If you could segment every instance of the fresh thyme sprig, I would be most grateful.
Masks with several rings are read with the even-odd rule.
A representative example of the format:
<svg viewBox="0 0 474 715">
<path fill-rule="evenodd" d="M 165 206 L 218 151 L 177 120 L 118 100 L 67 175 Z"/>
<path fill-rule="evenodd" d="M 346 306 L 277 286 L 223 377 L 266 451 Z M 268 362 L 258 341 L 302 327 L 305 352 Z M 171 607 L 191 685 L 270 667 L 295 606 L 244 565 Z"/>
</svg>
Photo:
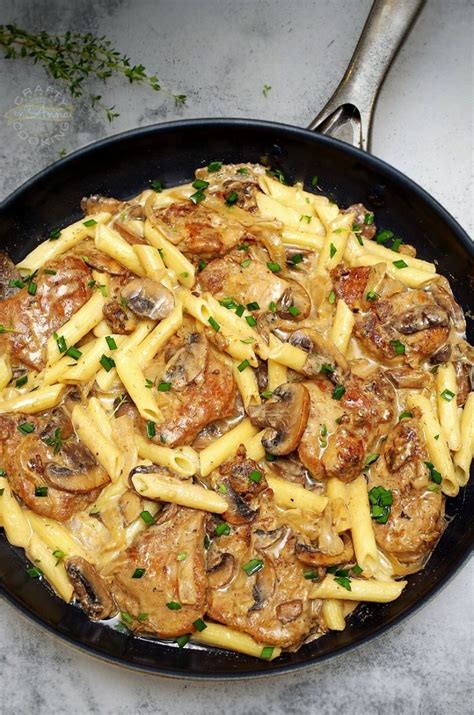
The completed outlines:
<svg viewBox="0 0 474 715">
<path fill-rule="evenodd" d="M 64 83 L 71 96 L 77 98 L 82 97 L 86 92 L 84 81 L 91 76 L 105 82 L 114 75 L 123 75 L 132 83 L 148 85 L 154 91 L 163 91 L 174 99 L 177 106 L 184 105 L 187 96 L 180 94 L 175 94 L 161 85 L 156 75 L 150 75 L 142 64 L 132 65 L 129 57 L 118 52 L 106 36 L 97 37 L 89 33 L 84 34 L 69 32 L 58 35 L 52 35 L 44 31 L 32 33 L 10 24 L 0 26 L 0 48 L 5 48 L 5 59 L 32 58 L 35 64 L 39 63 L 51 77 Z M 120 114 L 115 111 L 115 105 L 108 107 L 101 102 L 102 95 L 90 95 L 90 100 L 93 107 L 98 106 L 104 110 L 109 121 L 113 121 Z"/>
</svg>

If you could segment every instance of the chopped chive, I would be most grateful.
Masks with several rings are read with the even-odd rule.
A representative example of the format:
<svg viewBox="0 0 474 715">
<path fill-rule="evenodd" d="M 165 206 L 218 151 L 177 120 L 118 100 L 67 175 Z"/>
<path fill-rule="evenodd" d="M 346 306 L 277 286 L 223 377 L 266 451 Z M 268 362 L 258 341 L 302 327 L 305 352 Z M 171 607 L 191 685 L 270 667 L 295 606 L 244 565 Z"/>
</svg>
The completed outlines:
<svg viewBox="0 0 474 715">
<path fill-rule="evenodd" d="M 0 469 L 0 477 L 6 476 L 6 473 L 5 469 L 1 468 Z"/>
<path fill-rule="evenodd" d="M 208 168 L 208 173 L 214 173 L 218 171 L 222 168 L 222 162 L 218 161 L 213 161 L 208 165 L 207 170 Z"/>
<path fill-rule="evenodd" d="M 222 483 L 217 486 L 217 491 L 223 494 L 227 494 L 228 492 L 227 488 L 225 484 Z"/>
<path fill-rule="evenodd" d="M 5 326 L 2 324 L 0 324 L 0 334 L 7 333 L 11 333 L 16 332 L 13 328 L 9 328 Z"/>
<path fill-rule="evenodd" d="M 360 234 L 356 234 L 356 236 L 358 243 L 362 246 L 364 246 L 364 242 L 362 236 Z"/>
<path fill-rule="evenodd" d="M 207 262 L 203 259 L 201 259 L 198 264 L 198 272 L 200 272 L 207 266 Z"/>
<path fill-rule="evenodd" d="M 393 232 L 389 230 L 382 230 L 375 238 L 377 244 L 383 244 L 393 237 Z"/>
<path fill-rule="evenodd" d="M 317 573 L 314 569 L 310 569 L 303 572 L 303 575 L 306 580 L 318 580 L 319 578 Z"/>
<path fill-rule="evenodd" d="M 195 627 L 197 631 L 201 632 L 207 628 L 207 626 L 203 619 L 200 618 L 193 622 L 193 626 Z"/>
<path fill-rule="evenodd" d="M 242 243 L 237 246 L 237 250 L 247 252 L 249 251 L 249 244 L 244 242 L 245 243 Z"/>
<path fill-rule="evenodd" d="M 237 192 L 232 192 L 226 199 L 226 203 L 228 206 L 232 206 L 237 202 L 239 197 Z"/>
<path fill-rule="evenodd" d="M 278 180 L 280 183 L 288 185 L 288 182 L 284 174 L 281 170 L 277 168 L 278 169 L 272 169 L 266 170 L 266 175 L 267 175 Z"/>
<path fill-rule="evenodd" d="M 245 309 L 243 305 L 242 304 L 238 304 L 236 308 L 236 314 L 238 317 L 242 317 L 243 314 Z"/>
<path fill-rule="evenodd" d="M 366 213 L 364 219 L 364 224 L 367 225 L 372 225 L 374 222 L 374 214 L 372 213 Z"/>
<path fill-rule="evenodd" d="M 149 511 L 145 510 L 140 513 L 140 516 L 144 522 L 148 525 L 150 525 L 154 523 L 154 518 Z"/>
<path fill-rule="evenodd" d="M 430 480 L 437 484 L 441 484 L 442 480 L 442 476 L 441 473 L 436 470 L 433 464 L 429 462 L 425 462 L 425 464 L 428 468 L 430 473 L 429 476 L 430 476 Z"/>
<path fill-rule="evenodd" d="M 240 342 L 242 342 L 244 344 L 251 344 L 256 341 L 255 340 L 254 338 L 249 338 L 245 339 L 241 339 Z"/>
<path fill-rule="evenodd" d="M 198 190 L 189 197 L 192 202 L 196 205 L 203 201 L 206 198 L 204 193 L 202 190 Z"/>
<path fill-rule="evenodd" d="M 48 493 L 48 487 L 46 486 L 37 486 L 35 487 L 35 491 L 34 493 L 36 497 L 47 497 Z"/>
<path fill-rule="evenodd" d="M 14 280 L 10 280 L 8 284 L 10 288 L 11 287 L 16 287 L 20 289 L 22 289 L 23 288 L 25 284 L 24 283 L 21 279 L 16 279 Z"/>
<path fill-rule="evenodd" d="M 309 225 L 312 219 L 312 216 L 310 215 L 301 215 L 299 221 L 304 221 Z"/>
<path fill-rule="evenodd" d="M 230 533 L 230 526 L 227 522 L 222 522 L 217 525 L 217 526 L 215 530 L 215 536 L 229 535 Z"/>
<path fill-rule="evenodd" d="M 350 578 L 346 576 L 338 576 L 334 578 L 334 581 L 340 585 L 347 590 L 349 591 L 353 590 L 351 588 Z"/>
<path fill-rule="evenodd" d="M 148 613 L 142 612 L 140 612 L 137 617 L 137 621 L 139 622 L 143 622 L 148 619 Z"/>
<path fill-rule="evenodd" d="M 331 366 L 333 365 L 327 363 L 323 363 L 321 366 L 320 372 L 328 374 L 332 374 L 335 370 L 334 366 Z"/>
<path fill-rule="evenodd" d="M 269 660 L 273 657 L 274 647 L 270 646 L 265 646 L 264 648 L 263 646 L 260 656 L 260 658 L 265 660 Z"/>
<path fill-rule="evenodd" d="M 401 341 L 397 339 L 398 340 L 391 340 L 390 343 L 394 350 L 397 355 L 404 355 L 405 353 L 405 346 Z"/>
<path fill-rule="evenodd" d="M 91 289 L 95 287 L 96 286 L 96 282 L 93 278 L 92 280 L 88 281 L 87 286 Z"/>
<path fill-rule="evenodd" d="M 392 491 L 386 489 L 382 486 L 376 486 L 371 489 L 368 494 L 370 505 L 371 518 L 378 523 L 383 524 L 387 523 L 390 513 L 393 499 Z"/>
<path fill-rule="evenodd" d="M 199 190 L 205 189 L 209 186 L 209 182 L 204 180 L 198 179 L 196 179 L 192 184 L 193 187 Z"/>
<path fill-rule="evenodd" d="M 237 367 L 237 368 L 239 372 L 243 372 L 250 364 L 248 359 L 244 359 Z"/>
<path fill-rule="evenodd" d="M 220 328 L 220 325 L 212 316 L 208 318 L 208 321 L 211 326 L 215 332 L 219 332 Z"/>
<path fill-rule="evenodd" d="M 15 385 L 17 388 L 22 386 L 26 384 L 28 380 L 28 375 L 24 375 L 22 376 L 16 380 Z"/>
<path fill-rule="evenodd" d="M 363 571 L 363 570 L 357 563 L 355 566 L 351 568 L 352 573 L 356 576 L 359 576 Z"/>
<path fill-rule="evenodd" d="M 253 259 L 248 258 L 246 259 L 240 263 L 240 265 L 242 268 L 246 268 L 247 267 L 251 264 L 252 260 Z"/>
<path fill-rule="evenodd" d="M 35 431 L 34 425 L 28 422 L 23 422 L 25 423 L 22 423 L 17 426 L 19 431 L 23 434 L 29 434 Z"/>
<path fill-rule="evenodd" d="M 379 457 L 379 453 L 370 453 L 366 458 L 364 464 L 366 467 L 372 464 L 377 461 Z"/>
<path fill-rule="evenodd" d="M 258 302 L 253 301 L 253 302 L 248 303 L 247 306 L 246 306 L 249 311 L 255 311 L 259 310 L 260 306 L 259 306 Z"/>
<path fill-rule="evenodd" d="M 368 291 L 366 295 L 366 300 L 369 301 L 373 302 L 377 300 L 379 296 L 378 295 L 375 291 L 371 290 L 372 291 Z"/>
<path fill-rule="evenodd" d="M 337 250 L 337 249 L 332 242 L 330 245 L 330 258 L 331 258 L 336 254 Z"/>
<path fill-rule="evenodd" d="M 181 610 L 182 607 L 180 603 L 175 601 L 171 601 L 166 603 L 166 607 L 170 610 L 174 611 Z"/>
<path fill-rule="evenodd" d="M 168 382 L 160 382 L 157 387 L 158 391 L 162 392 L 166 392 L 170 391 L 171 387 L 172 387 L 172 383 Z"/>
<path fill-rule="evenodd" d="M 38 578 L 42 577 L 43 573 L 41 569 L 37 567 L 33 566 L 26 569 L 27 574 L 32 578 Z"/>
<path fill-rule="evenodd" d="M 89 227 L 93 226 L 97 224 L 97 221 L 94 219 L 88 219 L 87 221 L 83 222 L 83 225 L 87 227 Z"/>
<path fill-rule="evenodd" d="M 67 345 L 64 336 L 60 336 L 55 332 L 54 331 L 53 336 L 57 344 L 58 349 L 60 353 L 65 353 L 67 349 Z"/>
<path fill-rule="evenodd" d="M 304 258 L 303 254 L 299 253 L 300 254 L 295 254 L 290 258 L 290 262 L 294 265 L 296 265 L 302 262 L 303 262 Z"/>
<path fill-rule="evenodd" d="M 257 323 L 256 319 L 252 316 L 246 316 L 245 319 L 248 324 L 251 327 L 253 327 L 258 324 Z"/>
<path fill-rule="evenodd" d="M 331 290 L 328 296 L 328 301 L 330 304 L 334 304 L 336 300 L 336 295 L 334 290 Z"/>
<path fill-rule="evenodd" d="M 66 555 L 61 549 L 56 549 L 52 552 L 53 556 L 57 559 L 55 566 L 58 566 L 61 561 L 63 561 Z"/>
<path fill-rule="evenodd" d="M 73 347 L 70 347 L 66 350 L 65 355 L 66 355 L 76 360 L 77 360 L 82 356 L 82 352 L 78 349 L 72 346 Z"/>
<path fill-rule="evenodd" d="M 221 305 L 229 310 L 234 309 L 238 306 L 238 304 L 233 298 L 227 297 L 219 301 Z"/>
<path fill-rule="evenodd" d="M 57 271 L 55 270 L 45 268 L 44 270 L 43 268 L 43 273 L 49 275 L 56 275 L 57 273 Z"/>
<path fill-rule="evenodd" d="M 295 306 L 290 306 L 288 309 L 288 311 L 291 315 L 295 317 L 299 315 L 301 311 L 300 310 L 300 309 Z"/>
<path fill-rule="evenodd" d="M 123 610 L 120 615 L 123 622 L 130 625 L 133 621 L 132 617 L 127 612 L 123 612 Z"/>
<path fill-rule="evenodd" d="M 150 182 L 150 187 L 157 193 L 161 193 L 163 189 L 162 183 L 157 179 L 155 179 Z"/>
<path fill-rule="evenodd" d="M 438 434 L 434 436 L 434 438 L 437 442 L 439 439 L 440 435 Z"/>
<path fill-rule="evenodd" d="M 409 411 L 404 411 L 400 414 L 399 418 L 399 422 L 400 421 L 407 418 L 411 418 L 413 417 L 413 413 Z"/>
<path fill-rule="evenodd" d="M 266 264 L 269 270 L 274 273 L 281 271 L 281 267 L 278 263 L 274 262 L 267 262 L 267 264 Z"/>
<path fill-rule="evenodd" d="M 60 427 L 57 427 L 54 431 L 54 436 L 48 436 L 42 439 L 46 444 L 53 447 L 53 453 L 58 454 L 61 449 L 63 441 Z"/>
<path fill-rule="evenodd" d="M 450 403 L 455 396 L 455 393 L 449 390 L 450 389 L 445 389 L 440 393 L 440 397 L 446 401 Z"/>
<path fill-rule="evenodd" d="M 271 462 L 275 461 L 276 460 L 276 456 L 266 451 L 265 456 L 266 461 Z"/>
<path fill-rule="evenodd" d="M 402 240 L 398 238 L 394 240 L 392 246 L 391 245 L 391 250 L 395 252 L 399 252 L 400 248 L 400 247 L 402 244 Z"/>
<path fill-rule="evenodd" d="M 353 222 L 352 227 L 352 232 L 356 233 L 360 233 L 361 231 L 361 226 L 357 222 Z"/>
<path fill-rule="evenodd" d="M 408 265 L 403 259 L 399 259 L 401 260 L 393 261 L 393 265 L 398 269 L 400 269 L 408 267 Z"/>
<path fill-rule="evenodd" d="M 146 430 L 148 438 L 151 439 L 156 436 L 156 426 L 154 422 L 152 421 L 147 421 L 146 426 Z"/>
<path fill-rule="evenodd" d="M 49 236 L 49 240 L 56 240 L 60 237 L 61 233 L 61 230 L 59 229 L 54 229 L 50 232 Z"/>
<path fill-rule="evenodd" d="M 259 571 L 263 568 L 264 564 L 263 560 L 259 559 L 252 559 L 248 562 L 242 566 L 243 570 L 246 572 L 247 576 L 251 576 Z"/>
<path fill-rule="evenodd" d="M 255 483 L 260 483 L 260 482 L 262 478 L 262 472 L 258 470 L 252 470 L 252 471 L 249 476 L 249 480 Z"/>
<path fill-rule="evenodd" d="M 318 181 L 318 177 L 319 176 L 315 175 L 311 178 L 311 185 L 313 188 L 317 187 Z"/>
<path fill-rule="evenodd" d="M 110 350 L 115 350 L 117 349 L 117 345 L 115 340 L 114 338 L 110 336 L 106 336 L 105 339 Z"/>
<path fill-rule="evenodd" d="M 205 550 L 208 550 L 210 546 L 211 542 L 208 535 L 206 534 L 205 533 L 203 545 Z"/>
<path fill-rule="evenodd" d="M 175 643 L 177 644 L 180 649 L 184 648 L 188 643 L 190 641 L 190 637 L 192 637 L 188 634 L 187 634 L 180 636 L 175 639 Z"/>
<path fill-rule="evenodd" d="M 332 398 L 336 400 L 340 400 L 344 394 L 345 394 L 346 390 L 344 386 L 339 384 L 334 389 L 332 393 Z"/>
<path fill-rule="evenodd" d="M 101 357 L 99 362 L 106 372 L 108 372 L 113 368 L 115 367 L 115 362 L 112 358 L 107 356 L 104 353 Z"/>
<path fill-rule="evenodd" d="M 237 173 L 242 174 L 247 174 L 249 173 L 249 169 L 245 167 L 239 167 L 241 168 L 237 169 Z"/>
<path fill-rule="evenodd" d="M 276 307 L 277 309 L 276 303 L 273 301 L 271 301 L 268 306 L 268 308 L 270 311 L 271 312 L 276 312 Z"/>
<path fill-rule="evenodd" d="M 181 552 L 177 555 L 176 560 L 179 562 L 186 560 L 188 554 L 186 553 L 188 552 Z"/>
<path fill-rule="evenodd" d="M 261 396 L 267 399 L 271 397 L 273 393 L 274 392 L 270 390 L 266 390 L 261 393 Z"/>
<path fill-rule="evenodd" d="M 146 569 L 142 568 L 138 568 L 136 569 L 135 569 L 132 575 L 133 580 L 134 579 L 138 579 L 142 578 L 145 573 L 146 573 Z"/>
</svg>

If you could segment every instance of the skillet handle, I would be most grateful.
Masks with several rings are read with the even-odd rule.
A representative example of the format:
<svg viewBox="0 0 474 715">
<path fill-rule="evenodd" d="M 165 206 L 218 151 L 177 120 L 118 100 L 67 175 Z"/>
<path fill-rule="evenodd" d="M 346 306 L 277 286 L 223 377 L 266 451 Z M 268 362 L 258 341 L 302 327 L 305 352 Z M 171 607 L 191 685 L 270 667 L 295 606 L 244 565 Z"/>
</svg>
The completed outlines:
<svg viewBox="0 0 474 715">
<path fill-rule="evenodd" d="M 366 151 L 369 150 L 372 116 L 377 96 L 386 74 L 398 50 L 405 38 L 425 0 L 375 0 L 368 17 L 357 45 L 344 76 L 336 90 L 323 109 L 307 128 L 336 137 Z"/>
</svg>

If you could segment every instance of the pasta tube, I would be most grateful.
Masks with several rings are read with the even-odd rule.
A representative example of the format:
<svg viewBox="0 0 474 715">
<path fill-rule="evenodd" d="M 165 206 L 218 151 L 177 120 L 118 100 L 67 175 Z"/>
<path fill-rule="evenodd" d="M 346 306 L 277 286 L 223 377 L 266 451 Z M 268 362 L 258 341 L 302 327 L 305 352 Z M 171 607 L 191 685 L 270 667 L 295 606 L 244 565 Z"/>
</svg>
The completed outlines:
<svg viewBox="0 0 474 715">
<path fill-rule="evenodd" d="M 122 467 L 122 458 L 118 449 L 112 441 L 105 436 L 95 421 L 90 410 L 87 410 L 79 404 L 73 408 L 71 419 L 74 429 L 79 438 L 92 453 L 114 482 L 119 477 Z"/>
<path fill-rule="evenodd" d="M 331 503 L 333 523 L 336 527 L 336 531 L 340 533 L 349 529 L 351 525 L 349 513 L 346 501 L 346 488 L 343 482 L 336 478 L 330 478 L 327 482 L 327 495 Z"/>
<path fill-rule="evenodd" d="M 342 631 L 345 629 L 346 625 L 344 614 L 344 608 L 341 600 L 331 599 L 324 599 L 322 607 L 322 616 L 327 627 L 331 630 Z"/>
<path fill-rule="evenodd" d="M 242 422 L 209 445 L 199 453 L 201 475 L 206 476 L 216 469 L 227 460 L 234 456 L 240 444 L 244 444 L 258 433 L 258 429 L 254 427 L 247 417 Z"/>
<path fill-rule="evenodd" d="M 245 409 L 251 404 L 261 404 L 261 398 L 259 392 L 255 373 L 251 367 L 249 366 L 240 369 L 243 364 L 238 361 L 234 361 L 233 370 L 233 375 L 242 398 Z"/>
<path fill-rule="evenodd" d="M 459 420 L 459 413 L 457 405 L 457 393 L 458 389 L 456 376 L 454 367 L 452 363 L 447 363 L 438 367 L 438 371 L 436 377 L 437 403 L 439 419 L 445 435 L 450 450 L 455 451 L 459 450 L 461 446 L 461 436 Z"/>
<path fill-rule="evenodd" d="M 316 586 L 312 594 L 312 598 L 333 599 L 386 603 L 397 599 L 401 594 L 407 583 L 406 581 L 381 581 L 361 579 L 351 579 L 350 584 L 351 590 L 348 590 L 335 581 L 333 576 L 327 575 L 321 584 Z"/>
<path fill-rule="evenodd" d="M 22 509 L 12 493 L 9 483 L 5 477 L 0 477 L 0 522 L 4 529 L 8 540 L 12 545 L 26 548 L 30 541 L 32 533 L 31 527 L 26 517 L 24 508 Z"/>
<path fill-rule="evenodd" d="M 140 344 L 138 349 L 134 351 L 135 357 L 141 369 L 144 369 L 161 348 L 178 329 L 182 325 L 183 317 L 182 305 L 178 303 L 169 316 L 162 320 L 149 334 Z"/>
<path fill-rule="evenodd" d="M 269 357 L 267 364 L 268 378 L 268 389 L 273 392 L 279 385 L 284 384 L 287 380 L 287 366 Z M 272 334 L 269 335 L 269 354 L 271 354 L 273 350 L 280 350 L 281 355 L 282 343 Z"/>
<path fill-rule="evenodd" d="M 324 276 L 342 261 L 351 229 L 354 217 L 353 213 L 339 214 L 329 225 L 325 240 L 320 254 L 318 264 L 316 270 L 316 276 Z"/>
<path fill-rule="evenodd" d="M 96 326 L 103 318 L 103 307 L 106 301 L 98 290 L 58 331 L 55 338 L 54 335 L 50 337 L 47 343 L 47 362 L 49 366 L 61 359 L 66 348 L 73 346 Z M 64 339 L 66 347 L 62 353 L 60 350 L 60 339 Z"/>
<path fill-rule="evenodd" d="M 336 312 L 330 333 L 330 339 L 344 356 L 346 354 L 355 320 L 353 313 L 347 305 L 342 299 L 339 299 L 337 303 Z"/>
<path fill-rule="evenodd" d="M 272 660 L 278 657 L 281 653 L 281 648 L 266 645 L 257 642 L 249 635 L 232 629 L 226 626 L 219 624 L 207 622 L 205 630 L 199 631 L 195 631 L 191 636 L 191 640 L 197 643 L 216 647 L 238 652 L 255 657 L 259 657 L 268 660 Z"/>
<path fill-rule="evenodd" d="M 135 274 L 139 276 L 144 276 L 145 274 L 142 264 L 131 245 L 116 231 L 109 227 L 99 224 L 96 229 L 95 242 L 97 249 L 108 255 Z"/>
<path fill-rule="evenodd" d="M 115 360 L 117 372 L 119 377 L 137 408 L 141 416 L 148 421 L 162 423 L 164 418 L 158 406 L 156 399 L 151 390 L 147 389 L 145 377 L 138 361 L 132 353 L 127 351 L 124 351 L 116 356 Z"/>
<path fill-rule="evenodd" d="M 130 336 L 126 337 L 122 344 L 114 354 L 114 359 L 125 350 L 133 352 L 136 347 L 141 344 L 153 328 L 154 324 L 152 321 L 142 321 L 137 326 L 135 330 Z M 103 368 L 96 374 L 96 382 L 101 391 L 106 392 L 111 389 L 112 386 L 117 378 L 117 373 L 114 367 L 108 371 Z"/>
<path fill-rule="evenodd" d="M 154 473 L 142 474 L 138 473 L 132 476 L 131 480 L 137 492 L 147 499 L 158 499 L 195 509 L 216 513 L 224 513 L 228 507 L 227 502 L 215 492 L 193 483 Z"/>
<path fill-rule="evenodd" d="M 266 475 L 267 483 L 274 493 L 274 499 L 276 504 L 281 507 L 303 509 L 319 513 L 323 512 L 328 502 L 328 497 L 316 494 L 299 485 L 271 475 Z"/>
<path fill-rule="evenodd" d="M 12 378 L 12 372 L 11 368 L 10 361 L 8 354 L 0 355 L 0 391 L 8 385 Z"/>
<path fill-rule="evenodd" d="M 174 271 L 179 282 L 187 288 L 192 288 L 195 281 L 195 269 L 193 265 L 178 248 L 168 241 L 156 227 L 152 226 L 151 222 L 147 218 L 144 228 L 145 237 L 150 244 L 161 251 L 164 264 L 169 268 Z"/>
<path fill-rule="evenodd" d="M 464 486 L 468 483 L 471 462 L 473 457 L 474 445 L 474 393 L 471 392 L 464 406 L 461 418 L 461 447 L 454 457 L 454 461 L 456 468 L 456 477 L 460 486 Z"/>
<path fill-rule="evenodd" d="M 195 450 L 187 446 L 172 448 L 157 445 L 139 435 L 135 435 L 139 458 L 148 459 L 155 464 L 165 467 L 175 472 L 182 477 L 189 477 L 199 472 L 199 455 Z"/>
<path fill-rule="evenodd" d="M 63 564 L 55 557 L 45 543 L 35 534 L 33 534 L 27 549 L 30 559 L 36 563 L 47 580 L 61 598 L 67 602 L 71 600 L 73 593 L 73 587 L 68 577 Z"/>
<path fill-rule="evenodd" d="M 56 384 L 50 386 L 42 387 L 35 391 L 18 395 L 7 400 L 0 401 L 0 414 L 8 412 L 22 412 L 28 414 L 33 414 L 47 410 L 57 405 L 60 401 L 65 389 L 65 384 Z"/>
<path fill-rule="evenodd" d="M 357 562 L 362 569 L 367 573 L 373 573 L 376 569 L 378 565 L 378 556 L 377 549 L 371 516 L 366 482 L 363 476 L 361 476 L 346 486 L 347 499 L 352 538 Z"/>
<path fill-rule="evenodd" d="M 279 341 L 274 335 L 272 342 L 273 346 L 268 353 L 268 359 L 281 364 L 294 370 L 300 372 L 305 364 L 307 357 L 307 353 L 304 351 L 288 343 Z"/>
<path fill-rule="evenodd" d="M 401 256 L 391 261 L 382 261 L 380 257 L 367 253 L 363 253 L 355 258 L 353 262 L 353 266 L 374 266 L 381 262 L 385 263 L 387 274 L 392 278 L 400 281 L 409 287 L 415 288 L 419 287 L 433 279 L 433 274 L 427 271 L 422 271 L 416 268 L 410 267 L 404 257 Z M 403 267 L 398 268 L 395 263 Z M 406 266 L 401 265 L 405 262 Z"/>
</svg>

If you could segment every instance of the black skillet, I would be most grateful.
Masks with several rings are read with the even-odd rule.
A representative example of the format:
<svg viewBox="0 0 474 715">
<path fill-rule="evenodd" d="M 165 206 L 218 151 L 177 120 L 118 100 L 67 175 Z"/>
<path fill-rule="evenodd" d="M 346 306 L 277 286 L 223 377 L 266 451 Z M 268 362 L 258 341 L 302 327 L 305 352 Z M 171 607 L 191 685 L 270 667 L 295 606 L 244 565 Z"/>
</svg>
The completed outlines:
<svg viewBox="0 0 474 715">
<path fill-rule="evenodd" d="M 269 122 L 225 119 L 175 122 L 129 132 L 94 144 L 49 167 L 14 192 L 0 207 L 0 243 L 17 262 L 52 230 L 80 218 L 79 201 L 84 194 L 98 193 L 125 198 L 135 195 L 156 177 L 169 186 L 192 180 L 195 168 L 216 160 L 230 163 L 263 161 L 282 170 L 291 182 L 308 179 L 317 173 L 321 192 L 344 206 L 361 201 L 375 212 L 377 224 L 416 246 L 421 257 L 438 263 L 439 271 L 449 278 L 456 297 L 469 317 L 473 315 L 472 284 L 474 261 L 473 245 L 461 227 L 433 198 L 400 172 L 359 149 L 311 131 Z M 90 622 L 79 609 L 58 599 L 45 584 L 27 576 L 24 552 L 9 545 L 2 533 L 0 537 L 0 592 L 33 620 L 90 653 L 116 663 L 167 676 L 199 678 L 234 678 L 274 674 L 303 668 L 357 646 L 399 622 L 438 592 L 466 559 L 474 542 L 472 519 L 474 492 L 473 482 L 446 504 L 449 524 L 424 571 L 411 577 L 402 597 L 390 604 L 360 605 L 344 632 L 333 632 L 291 654 L 287 653 L 270 663 L 237 654 L 187 646 L 183 651 L 169 644 L 124 635 L 105 625 Z M 338 89 L 339 100 L 332 100 L 311 127 L 353 132 L 357 144 L 366 148 L 371 110 L 379 84 L 419 5 L 418 0 L 387 0 L 374 5 L 347 74 Z M 468 317 L 471 342 L 473 321 Z"/>
</svg>

